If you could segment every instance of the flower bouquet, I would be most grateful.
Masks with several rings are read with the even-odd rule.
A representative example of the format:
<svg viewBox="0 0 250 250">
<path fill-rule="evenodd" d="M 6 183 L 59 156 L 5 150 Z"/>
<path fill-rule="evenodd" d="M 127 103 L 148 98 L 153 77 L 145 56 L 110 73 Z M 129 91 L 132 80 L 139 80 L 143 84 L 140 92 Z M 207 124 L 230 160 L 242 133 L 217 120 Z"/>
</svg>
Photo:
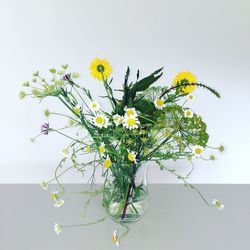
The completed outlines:
<svg viewBox="0 0 250 250">
<path fill-rule="evenodd" d="M 101 83 L 107 94 L 100 97 L 102 101 L 98 101 L 87 88 L 80 85 L 77 81 L 81 74 L 74 72 L 68 73 L 68 65 L 62 65 L 59 71 L 53 68 L 49 69 L 52 77 L 48 80 L 42 77 L 37 70 L 33 75 L 32 82 L 24 82 L 23 86 L 30 89 L 29 93 L 22 90 L 18 96 L 22 99 L 27 96 L 31 96 L 41 101 L 48 97 L 54 97 L 66 107 L 66 113 L 58 113 L 47 109 L 43 112 L 46 117 L 59 116 L 66 118 L 69 122 L 61 128 L 52 128 L 48 121 L 42 125 L 40 134 L 32 139 L 33 142 L 39 136 L 57 133 L 69 139 L 69 145 L 62 151 L 63 157 L 56 169 L 54 178 L 40 184 L 44 189 L 48 190 L 48 184 L 54 181 L 58 183 L 60 190 L 52 192 L 52 198 L 55 203 L 55 207 L 61 207 L 64 203 L 63 196 L 66 192 L 60 182 L 60 177 L 70 170 L 77 171 L 84 175 L 86 168 L 91 169 L 93 173 L 90 179 L 91 185 L 95 181 L 96 169 L 100 168 L 104 183 L 100 189 L 94 190 L 92 186 L 90 190 L 80 193 L 87 194 L 91 198 L 96 195 L 103 194 L 103 205 L 107 215 L 88 224 L 66 225 L 55 224 L 54 228 L 57 233 L 61 232 L 63 228 L 77 226 L 93 224 L 104 220 L 107 216 L 111 216 L 114 220 L 128 229 L 127 223 L 138 221 L 145 212 L 148 200 L 147 181 L 147 166 L 153 162 L 159 166 L 161 170 L 165 170 L 174 175 L 187 186 L 197 191 L 205 203 L 210 206 L 215 206 L 221 210 L 223 206 L 220 201 L 214 200 L 210 203 L 204 197 L 199 190 L 192 185 L 187 180 L 193 169 L 193 159 L 198 158 L 206 160 L 216 160 L 213 154 L 206 156 L 205 149 L 217 149 L 222 152 L 225 146 L 221 145 L 217 148 L 209 146 L 206 125 L 201 117 L 185 105 L 196 98 L 192 93 L 197 87 L 208 91 L 216 97 L 220 97 L 219 93 L 214 89 L 197 81 L 196 77 L 190 72 L 181 72 L 176 75 L 171 85 L 167 86 L 153 86 L 153 84 L 161 78 L 163 67 L 157 70 L 142 79 L 138 70 L 132 82 L 128 66 L 125 76 L 124 82 L 121 89 L 112 89 L 113 78 L 109 78 L 112 72 L 111 66 L 106 60 L 94 59 L 90 66 L 90 74 Z M 176 170 L 165 166 L 166 160 L 177 160 L 184 159 L 190 162 L 191 170 L 184 176 L 179 175 Z M 124 234 L 119 236 L 115 230 L 112 239 L 115 244 L 119 246 L 119 239 L 126 234 L 127 229 Z M 105 101 L 110 102 L 110 110 L 104 110 L 100 104 Z M 78 132 L 73 136 L 65 131 L 74 129 Z M 91 160 L 86 161 L 86 154 L 92 154 Z M 69 167 L 65 167 L 68 161 Z"/>
</svg>

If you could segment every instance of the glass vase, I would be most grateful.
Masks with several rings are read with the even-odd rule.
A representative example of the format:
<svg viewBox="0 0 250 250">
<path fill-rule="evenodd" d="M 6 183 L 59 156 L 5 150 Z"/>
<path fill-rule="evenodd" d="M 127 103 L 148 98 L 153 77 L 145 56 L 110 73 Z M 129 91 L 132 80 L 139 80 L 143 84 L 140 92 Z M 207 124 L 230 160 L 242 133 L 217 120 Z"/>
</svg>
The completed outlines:
<svg viewBox="0 0 250 250">
<path fill-rule="evenodd" d="M 128 164 L 123 165 L 113 164 L 112 167 L 112 171 L 109 171 L 109 174 L 106 178 L 104 184 L 104 189 L 103 204 L 106 208 L 113 220 L 122 223 L 131 223 L 139 221 L 141 219 L 147 208 L 148 202 L 148 187 L 147 178 L 148 166 L 148 162 L 147 162 L 133 164 L 128 166 Z"/>
</svg>

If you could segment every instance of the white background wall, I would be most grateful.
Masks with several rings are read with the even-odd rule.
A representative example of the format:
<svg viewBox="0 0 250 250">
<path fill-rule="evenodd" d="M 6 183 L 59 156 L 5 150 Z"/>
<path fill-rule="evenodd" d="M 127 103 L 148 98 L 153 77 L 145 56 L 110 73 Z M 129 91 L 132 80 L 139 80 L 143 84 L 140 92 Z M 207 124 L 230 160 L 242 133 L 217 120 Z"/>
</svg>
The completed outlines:
<svg viewBox="0 0 250 250">
<path fill-rule="evenodd" d="M 30 143 L 29 138 L 40 132 L 40 124 L 44 122 L 42 111 L 45 106 L 53 110 L 60 110 L 60 106 L 52 101 L 38 105 L 38 101 L 30 99 L 22 102 L 17 98 L 22 82 L 29 80 L 33 72 L 38 69 L 46 75 L 46 70 L 51 67 L 58 67 L 63 63 L 70 63 L 72 71 L 80 71 L 82 75 L 81 81 L 89 88 L 99 93 L 103 91 L 102 86 L 89 76 L 88 65 L 94 57 L 107 58 L 112 64 L 115 78 L 114 85 L 119 86 L 123 79 L 126 66 L 129 64 L 135 74 L 137 67 L 145 75 L 160 67 L 165 65 L 165 74 L 160 84 L 169 84 L 178 71 L 189 70 L 195 73 L 200 81 L 214 86 L 222 95 L 222 100 L 217 99 L 205 91 L 198 90 L 194 94 L 198 97 L 192 107 L 194 111 L 204 116 L 210 135 L 210 145 L 217 145 L 223 142 L 228 148 L 224 155 L 218 155 L 217 162 L 196 161 L 196 169 L 190 180 L 199 183 L 250 183 L 250 138 L 249 134 L 250 124 L 249 112 L 250 100 L 250 0 L 212 0 L 208 1 L 194 0 L 185 1 L 155 0 L 95 0 L 89 1 L 67 0 L 0 0 L 0 109 L 1 113 L 0 132 L 0 183 L 31 183 L 49 179 L 53 174 L 53 170 L 61 157 L 60 151 L 68 141 L 55 135 L 43 137 L 34 144 Z M 177 182 L 167 173 L 159 171 L 154 165 L 150 167 L 150 182 Z M 87 181 L 74 172 L 62 178 L 66 182 L 78 182 Z M 188 168 L 184 162 L 180 162 L 175 165 L 180 172 L 184 173 Z M 50 121 L 52 126 L 60 126 L 62 120 Z"/>
</svg>

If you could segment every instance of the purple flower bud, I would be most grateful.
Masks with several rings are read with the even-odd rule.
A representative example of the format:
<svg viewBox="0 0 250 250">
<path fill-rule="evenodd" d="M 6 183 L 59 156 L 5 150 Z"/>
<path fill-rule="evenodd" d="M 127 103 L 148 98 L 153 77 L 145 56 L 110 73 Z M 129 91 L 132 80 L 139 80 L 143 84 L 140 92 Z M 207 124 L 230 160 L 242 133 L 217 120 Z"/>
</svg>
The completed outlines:
<svg viewBox="0 0 250 250">
<path fill-rule="evenodd" d="M 49 123 L 45 122 L 41 127 L 41 133 L 45 134 L 43 135 L 48 135 L 49 129 Z"/>
<path fill-rule="evenodd" d="M 63 76 L 63 80 L 67 81 L 71 81 L 71 74 L 67 74 Z"/>
</svg>

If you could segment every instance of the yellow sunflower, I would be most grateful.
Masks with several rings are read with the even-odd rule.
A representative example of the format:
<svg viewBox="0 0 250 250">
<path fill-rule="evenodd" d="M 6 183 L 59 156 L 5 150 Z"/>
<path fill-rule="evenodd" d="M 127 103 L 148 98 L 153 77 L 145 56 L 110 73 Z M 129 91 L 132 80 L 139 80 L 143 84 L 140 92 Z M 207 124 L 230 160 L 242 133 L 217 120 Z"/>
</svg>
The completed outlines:
<svg viewBox="0 0 250 250">
<path fill-rule="evenodd" d="M 173 81 L 173 86 L 180 85 L 178 84 L 193 83 L 197 83 L 197 80 L 195 76 L 190 72 L 179 72 L 176 76 Z M 189 93 L 193 91 L 196 87 L 196 85 L 191 85 L 189 86 L 185 86 L 181 88 L 181 91 L 184 93 Z"/>
<path fill-rule="evenodd" d="M 112 72 L 112 68 L 109 62 L 104 59 L 101 59 L 97 58 L 92 61 L 89 69 L 92 76 L 96 79 L 100 81 L 104 80 L 102 79 L 106 80 Z"/>
</svg>

